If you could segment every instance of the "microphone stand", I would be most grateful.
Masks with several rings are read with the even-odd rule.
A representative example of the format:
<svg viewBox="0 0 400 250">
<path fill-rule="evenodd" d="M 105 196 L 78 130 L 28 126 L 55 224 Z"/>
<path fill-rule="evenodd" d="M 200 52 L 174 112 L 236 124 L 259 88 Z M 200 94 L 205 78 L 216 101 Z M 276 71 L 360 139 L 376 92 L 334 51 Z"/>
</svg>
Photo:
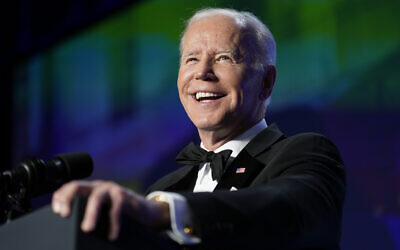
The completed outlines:
<svg viewBox="0 0 400 250">
<path fill-rule="evenodd" d="M 30 201 L 31 199 L 31 195 L 29 191 L 25 186 L 21 184 L 13 190 L 9 190 L 9 173 L 10 172 L 6 171 L 0 174 L 0 225 L 9 222 L 14 219 L 20 216 L 28 213 L 32 211 L 32 205 Z"/>
</svg>

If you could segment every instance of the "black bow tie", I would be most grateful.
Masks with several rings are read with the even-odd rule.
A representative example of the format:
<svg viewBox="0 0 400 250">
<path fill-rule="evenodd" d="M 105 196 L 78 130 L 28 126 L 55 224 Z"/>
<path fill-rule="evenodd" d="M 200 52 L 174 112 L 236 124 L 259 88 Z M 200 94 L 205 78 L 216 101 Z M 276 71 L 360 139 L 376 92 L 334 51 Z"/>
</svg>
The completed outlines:
<svg viewBox="0 0 400 250">
<path fill-rule="evenodd" d="M 183 164 L 194 165 L 198 165 L 202 163 L 210 162 L 210 166 L 212 171 L 212 180 L 219 180 L 225 170 L 225 165 L 231 154 L 233 150 L 224 150 L 218 153 L 215 153 L 211 151 L 207 151 L 198 146 L 192 142 L 184 148 L 176 157 L 176 162 Z"/>
</svg>

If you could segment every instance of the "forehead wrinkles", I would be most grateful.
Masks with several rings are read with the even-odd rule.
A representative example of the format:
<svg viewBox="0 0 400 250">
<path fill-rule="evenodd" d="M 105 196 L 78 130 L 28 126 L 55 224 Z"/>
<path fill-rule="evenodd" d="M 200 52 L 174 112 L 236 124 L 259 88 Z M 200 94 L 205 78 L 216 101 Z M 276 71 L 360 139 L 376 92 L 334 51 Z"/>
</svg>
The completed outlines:
<svg viewBox="0 0 400 250">
<path fill-rule="evenodd" d="M 201 42 L 203 46 L 206 45 L 210 48 L 210 45 L 217 46 L 237 45 L 240 31 L 240 27 L 236 24 L 235 20 L 229 17 L 222 15 L 214 15 L 216 16 L 206 17 L 195 22 L 190 25 L 187 29 L 184 38 L 183 50 L 187 47 L 193 43 Z M 234 44 L 230 43 L 232 40 Z"/>
<path fill-rule="evenodd" d="M 238 29 L 212 29 L 212 30 L 193 27 L 188 31 L 184 41 L 183 47 L 183 51 L 182 56 L 184 57 L 188 55 L 202 53 L 200 52 L 215 53 L 226 52 L 230 52 L 234 54 L 239 53 L 240 42 L 241 38 L 241 31 Z"/>
</svg>

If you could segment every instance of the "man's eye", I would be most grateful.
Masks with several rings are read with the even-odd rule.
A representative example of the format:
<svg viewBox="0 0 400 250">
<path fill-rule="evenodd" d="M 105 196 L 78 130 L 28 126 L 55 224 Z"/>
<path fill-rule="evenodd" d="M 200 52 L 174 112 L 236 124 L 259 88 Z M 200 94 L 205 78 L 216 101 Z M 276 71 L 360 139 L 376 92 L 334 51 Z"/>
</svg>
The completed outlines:
<svg viewBox="0 0 400 250">
<path fill-rule="evenodd" d="M 225 55 L 223 55 L 219 57 L 218 60 L 219 61 L 232 61 L 230 57 Z"/>
<path fill-rule="evenodd" d="M 186 59 L 186 63 L 192 63 L 197 61 L 197 58 L 193 57 L 188 58 Z"/>
</svg>

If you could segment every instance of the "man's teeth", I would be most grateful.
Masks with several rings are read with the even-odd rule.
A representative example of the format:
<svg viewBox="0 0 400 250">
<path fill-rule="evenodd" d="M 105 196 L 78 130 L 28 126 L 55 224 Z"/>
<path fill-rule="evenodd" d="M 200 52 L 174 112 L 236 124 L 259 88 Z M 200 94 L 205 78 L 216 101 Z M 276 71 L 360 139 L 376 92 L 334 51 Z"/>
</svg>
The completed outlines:
<svg viewBox="0 0 400 250">
<path fill-rule="evenodd" d="M 206 92 L 197 92 L 195 97 L 197 101 L 198 100 L 201 98 L 214 97 L 219 97 L 220 95 L 214 93 Z"/>
</svg>

